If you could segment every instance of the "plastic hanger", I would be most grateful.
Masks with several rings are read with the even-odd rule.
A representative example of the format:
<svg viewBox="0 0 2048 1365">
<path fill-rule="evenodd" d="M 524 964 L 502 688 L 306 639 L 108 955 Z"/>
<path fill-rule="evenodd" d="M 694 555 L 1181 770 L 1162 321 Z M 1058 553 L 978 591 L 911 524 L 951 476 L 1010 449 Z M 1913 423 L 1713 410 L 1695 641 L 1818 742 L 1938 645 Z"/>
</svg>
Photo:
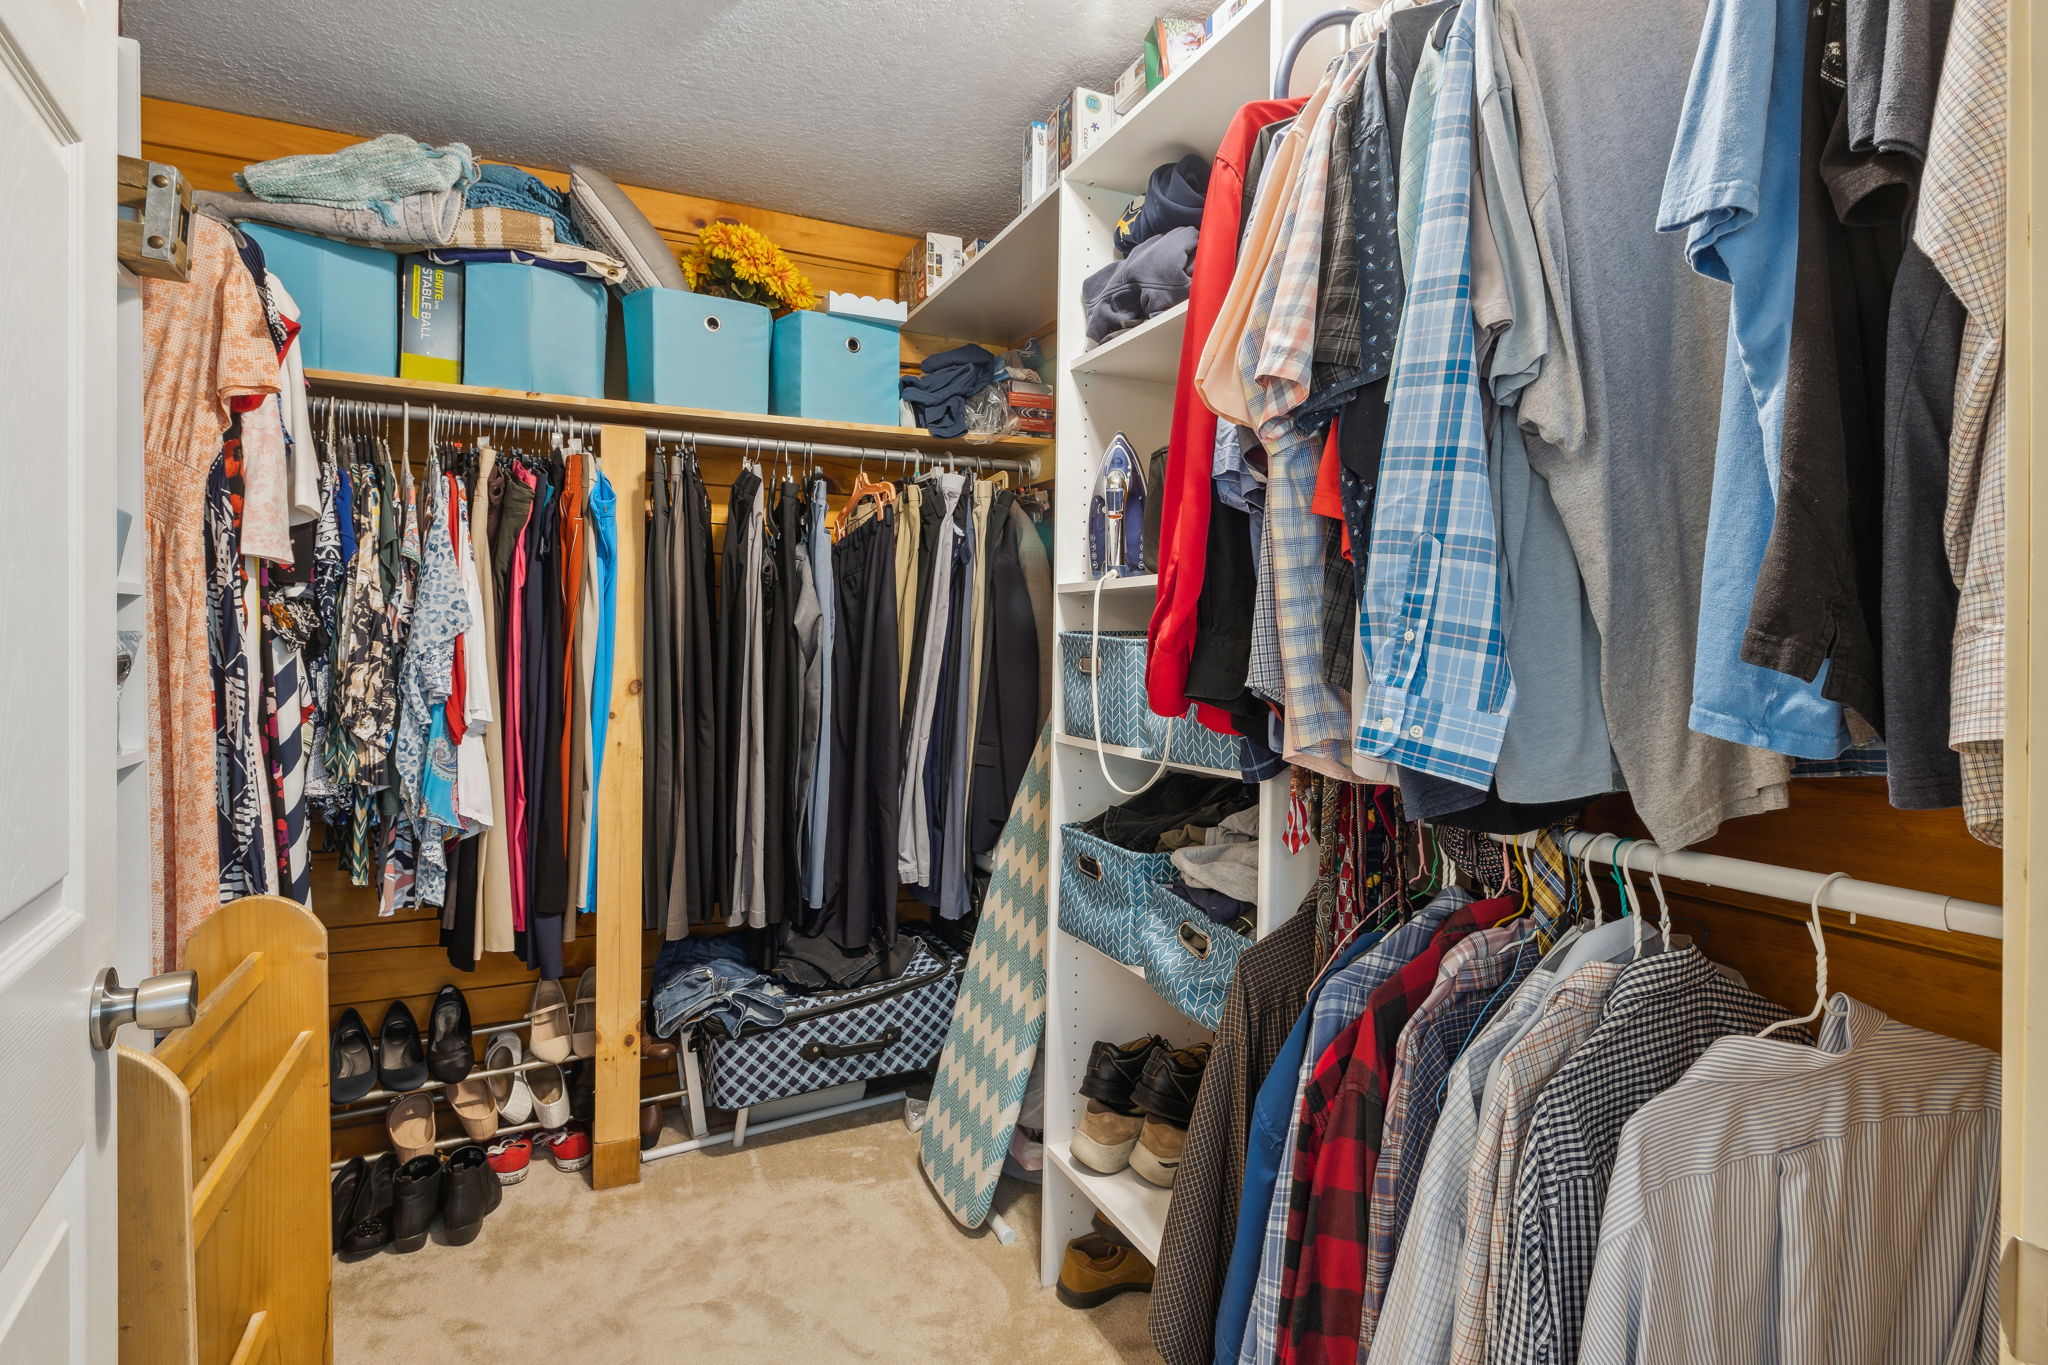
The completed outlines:
<svg viewBox="0 0 2048 1365">
<path fill-rule="evenodd" d="M 1827 874 L 1816 887 L 1810 901 L 1807 928 L 1816 954 L 1816 1004 L 1809 1013 L 1798 1018 L 1781 1020 L 1766 1027 L 1756 1036 L 1761 1039 L 1787 1028 L 1803 1027 L 1820 1019 L 1829 1007 L 1827 955 L 1820 914 L 1821 902 L 1830 886 L 1836 881 L 1847 879 L 1849 874 L 1841 872 Z"/>
</svg>

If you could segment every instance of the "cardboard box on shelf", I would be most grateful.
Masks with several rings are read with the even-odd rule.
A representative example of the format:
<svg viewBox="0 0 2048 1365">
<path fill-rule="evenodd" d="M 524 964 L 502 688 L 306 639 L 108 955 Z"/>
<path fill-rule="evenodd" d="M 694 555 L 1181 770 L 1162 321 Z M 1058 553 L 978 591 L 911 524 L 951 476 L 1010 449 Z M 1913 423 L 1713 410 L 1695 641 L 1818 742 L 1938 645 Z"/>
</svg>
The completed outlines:
<svg viewBox="0 0 2048 1365">
<path fill-rule="evenodd" d="M 1142 51 L 1119 75 L 1114 83 L 1113 112 L 1120 117 L 1140 102 L 1149 89 L 1146 80 L 1146 60 Z"/>
<path fill-rule="evenodd" d="M 907 306 L 914 307 L 939 288 L 965 265 L 964 247 L 961 237 L 927 232 L 920 244 L 913 248 L 898 269 L 898 292 Z"/>
<path fill-rule="evenodd" d="M 458 384 L 462 380 L 463 329 L 463 276 L 461 266 L 436 266 L 419 257 L 406 257 L 401 270 L 402 302 L 400 324 L 399 376 Z"/>
<path fill-rule="evenodd" d="M 1028 209 L 1049 189 L 1054 178 L 1052 137 L 1054 131 L 1045 120 L 1034 120 L 1025 128 L 1022 162 L 1021 208 Z"/>
<path fill-rule="evenodd" d="M 1061 170 L 1085 156 L 1104 141 L 1118 119 L 1112 95 L 1085 88 L 1077 88 L 1062 100 L 1058 113 L 1059 139 L 1059 166 Z"/>
<path fill-rule="evenodd" d="M 1206 33 L 1208 39 L 1213 39 L 1232 25 L 1243 12 L 1252 8 L 1257 0 L 1221 0 L 1207 20 Z"/>
<path fill-rule="evenodd" d="M 1199 49 L 1206 36 L 1207 25 L 1205 20 L 1171 20 L 1162 18 L 1155 20 L 1147 32 L 1144 45 L 1145 79 L 1148 90 L 1157 86 L 1187 62 Z"/>
</svg>

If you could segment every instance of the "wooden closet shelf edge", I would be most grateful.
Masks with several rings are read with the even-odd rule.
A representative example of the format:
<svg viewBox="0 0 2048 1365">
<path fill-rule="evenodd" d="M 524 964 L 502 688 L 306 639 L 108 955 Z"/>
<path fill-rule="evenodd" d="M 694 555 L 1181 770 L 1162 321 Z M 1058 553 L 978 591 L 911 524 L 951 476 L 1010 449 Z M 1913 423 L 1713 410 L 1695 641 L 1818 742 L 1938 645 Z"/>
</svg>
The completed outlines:
<svg viewBox="0 0 2048 1365">
<path fill-rule="evenodd" d="M 1049 439 L 1010 437 L 979 443 L 934 438 L 921 429 L 681 407 L 340 372 L 309 369 L 307 379 L 318 394 L 340 398 L 358 398 L 524 415 L 560 416 L 580 421 L 655 427 L 677 427 L 773 440 L 861 445 L 872 444 L 878 449 L 949 451 L 961 457 L 1029 458 L 1052 447 Z"/>
</svg>

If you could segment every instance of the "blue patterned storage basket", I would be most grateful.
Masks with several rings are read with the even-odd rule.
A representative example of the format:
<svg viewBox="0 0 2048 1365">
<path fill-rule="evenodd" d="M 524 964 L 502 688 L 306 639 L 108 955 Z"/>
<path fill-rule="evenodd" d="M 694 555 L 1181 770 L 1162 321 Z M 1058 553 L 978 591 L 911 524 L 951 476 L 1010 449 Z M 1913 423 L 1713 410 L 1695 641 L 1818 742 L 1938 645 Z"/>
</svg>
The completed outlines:
<svg viewBox="0 0 2048 1365">
<path fill-rule="evenodd" d="M 1058 927 L 1126 966 L 1141 966 L 1140 924 L 1156 888 L 1174 877 L 1170 853 L 1136 854 L 1088 833 L 1075 823 L 1061 826 L 1061 855 Z"/>
<path fill-rule="evenodd" d="M 1224 1000 L 1241 957 L 1252 941 L 1212 920 L 1165 885 L 1155 885 L 1139 925 L 1139 951 L 1146 980 L 1162 998 L 1192 1020 L 1212 1030 L 1218 1026 Z"/>
<path fill-rule="evenodd" d="M 1239 767 L 1239 742 L 1235 736 L 1216 734 L 1195 719 L 1193 708 L 1177 722 L 1158 715 L 1150 708 L 1145 685 L 1146 637 L 1142 631 L 1069 631 L 1060 633 L 1066 735 L 1086 739 L 1096 739 L 1093 675 L 1098 674 L 1102 714 L 1102 743 L 1138 749 L 1143 756 L 1156 761 L 1167 754 L 1168 731 L 1171 727 L 1171 762 L 1236 771 Z"/>
</svg>

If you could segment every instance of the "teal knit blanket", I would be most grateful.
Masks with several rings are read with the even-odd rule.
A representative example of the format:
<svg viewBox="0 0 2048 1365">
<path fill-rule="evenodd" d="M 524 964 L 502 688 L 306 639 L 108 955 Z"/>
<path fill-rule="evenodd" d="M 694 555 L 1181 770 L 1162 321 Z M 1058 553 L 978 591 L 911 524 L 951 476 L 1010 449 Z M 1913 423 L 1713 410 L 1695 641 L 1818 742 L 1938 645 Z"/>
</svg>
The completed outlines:
<svg viewBox="0 0 2048 1365">
<path fill-rule="evenodd" d="M 468 146 L 457 142 L 438 148 L 402 134 L 388 134 L 327 154 L 289 156 L 247 166 L 235 178 L 238 187 L 265 200 L 322 205 L 340 209 L 373 209 L 387 225 L 397 223 L 397 201 L 413 194 L 467 189 L 477 178 L 476 162 Z"/>
</svg>

